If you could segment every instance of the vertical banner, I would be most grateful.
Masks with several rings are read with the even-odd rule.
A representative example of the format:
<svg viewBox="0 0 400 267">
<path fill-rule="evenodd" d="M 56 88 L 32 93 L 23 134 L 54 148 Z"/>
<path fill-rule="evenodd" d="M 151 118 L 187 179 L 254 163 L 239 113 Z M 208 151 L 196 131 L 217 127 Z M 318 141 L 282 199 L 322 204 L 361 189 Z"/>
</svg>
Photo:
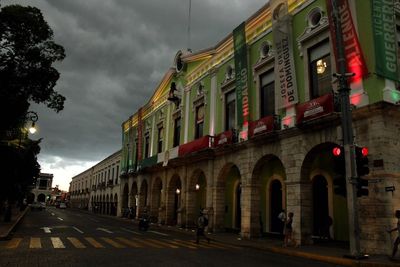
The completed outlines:
<svg viewBox="0 0 400 267">
<path fill-rule="evenodd" d="M 271 0 L 272 20 L 272 29 L 274 42 L 273 42 L 276 53 L 275 58 L 275 90 L 278 95 L 278 108 L 284 108 L 292 106 L 298 102 L 298 96 L 294 62 L 294 58 L 292 28 L 291 22 L 292 18 L 288 11 L 287 1 L 283 0 Z"/>
<path fill-rule="evenodd" d="M 397 53 L 396 25 L 396 21 L 394 5 L 394 0 L 372 0 L 373 34 L 375 49 L 376 73 L 379 75 L 392 80 L 398 81 L 399 77 L 397 61 Z"/>
<path fill-rule="evenodd" d="M 348 79 L 350 83 L 358 82 L 368 75 L 367 65 L 365 62 L 362 51 L 354 25 L 350 8 L 348 4 L 348 0 L 336 0 L 338 4 L 338 11 L 340 18 L 342 31 L 347 72 L 356 74 Z M 333 41 L 334 52 L 335 54 L 336 66 L 339 66 L 337 59 L 336 33 L 331 0 L 326 0 L 330 29 L 330 34 Z"/>
<path fill-rule="evenodd" d="M 138 147 L 137 149 L 138 153 L 136 156 L 138 161 L 142 160 L 142 155 L 143 137 L 143 125 L 142 112 L 142 108 L 139 108 L 138 113 L 138 125 L 137 129 L 138 133 L 137 139 L 138 137 Z"/>
<path fill-rule="evenodd" d="M 242 125 L 247 126 L 249 119 L 249 113 L 248 90 L 248 81 L 247 58 L 247 51 L 245 29 L 245 21 L 238 26 L 238 27 L 233 30 L 234 54 L 235 70 L 236 82 L 235 80 L 236 90 L 237 116 L 238 127 L 241 127 Z"/>
</svg>

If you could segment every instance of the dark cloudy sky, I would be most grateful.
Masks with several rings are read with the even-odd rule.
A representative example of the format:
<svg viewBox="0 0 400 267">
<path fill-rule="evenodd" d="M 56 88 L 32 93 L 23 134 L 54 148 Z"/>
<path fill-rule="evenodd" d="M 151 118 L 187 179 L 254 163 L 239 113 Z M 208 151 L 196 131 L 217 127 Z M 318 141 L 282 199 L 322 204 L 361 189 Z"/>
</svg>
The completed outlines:
<svg viewBox="0 0 400 267">
<path fill-rule="evenodd" d="M 67 190 L 72 177 L 87 169 L 121 148 L 121 124 L 142 105 L 146 103 L 168 68 L 172 66 L 174 57 L 177 51 L 188 47 L 188 20 L 189 0 L 1 0 L 2 7 L 11 3 L 38 7 L 53 30 L 55 41 L 66 49 L 66 58 L 55 66 L 62 75 L 55 89 L 67 98 L 64 110 L 58 114 L 42 106 L 31 106 L 31 110 L 37 111 L 39 115 L 39 131 L 33 138 L 43 138 L 39 160 L 43 171 L 55 174 L 53 186 L 58 185 L 63 189 Z M 269 0 L 191 0 L 191 29 L 190 48 L 194 51 L 212 47 L 224 38 L 238 25 L 249 17 L 265 4 Z"/>
</svg>

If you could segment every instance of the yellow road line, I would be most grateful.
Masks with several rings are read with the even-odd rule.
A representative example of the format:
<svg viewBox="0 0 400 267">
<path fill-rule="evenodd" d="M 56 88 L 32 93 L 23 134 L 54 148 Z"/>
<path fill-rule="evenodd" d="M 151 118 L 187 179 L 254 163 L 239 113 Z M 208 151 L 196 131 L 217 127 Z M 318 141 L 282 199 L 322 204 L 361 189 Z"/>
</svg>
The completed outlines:
<svg viewBox="0 0 400 267">
<path fill-rule="evenodd" d="M 30 242 L 30 244 L 29 248 L 42 248 L 41 243 L 41 242 L 40 238 L 35 238 L 31 237 Z"/>
<path fill-rule="evenodd" d="M 122 243 L 127 245 L 131 247 L 138 248 L 143 248 L 143 245 L 125 238 L 121 237 L 120 237 L 115 238 Z"/>
<path fill-rule="evenodd" d="M 67 239 L 71 242 L 74 247 L 79 248 L 86 248 L 86 246 L 76 238 L 72 237 L 67 237 Z"/>
<path fill-rule="evenodd" d="M 118 243 L 109 238 L 104 237 L 100 238 L 107 243 L 111 245 L 116 248 L 126 248 L 125 246 Z"/>
<path fill-rule="evenodd" d="M 5 246 L 6 249 L 13 249 L 17 248 L 22 240 L 22 238 L 12 238 L 10 241 L 9 240 Z"/>
<path fill-rule="evenodd" d="M 90 243 L 93 247 L 98 248 L 104 248 L 104 246 L 98 242 L 93 238 L 89 237 L 85 237 L 85 240 Z"/>
<path fill-rule="evenodd" d="M 152 242 L 161 246 L 171 248 L 179 248 L 178 246 L 168 243 L 160 241 L 160 240 L 151 239 L 147 239 L 148 242 Z"/>
<path fill-rule="evenodd" d="M 65 248 L 64 244 L 63 243 L 59 237 L 52 237 L 50 238 L 54 248 L 58 249 L 61 248 Z"/>
</svg>

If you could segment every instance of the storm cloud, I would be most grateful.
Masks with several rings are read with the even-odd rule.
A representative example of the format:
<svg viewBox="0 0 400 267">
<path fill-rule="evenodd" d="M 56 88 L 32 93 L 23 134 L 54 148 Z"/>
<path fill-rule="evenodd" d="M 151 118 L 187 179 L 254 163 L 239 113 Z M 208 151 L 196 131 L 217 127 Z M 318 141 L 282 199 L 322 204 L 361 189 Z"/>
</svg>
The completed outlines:
<svg viewBox="0 0 400 267">
<path fill-rule="evenodd" d="M 61 188 L 68 189 L 68 183 L 73 176 L 121 148 L 121 124 L 141 106 L 146 103 L 168 68 L 172 66 L 174 57 L 178 50 L 190 48 L 194 51 L 212 47 L 227 36 L 234 28 L 268 2 L 264 0 L 191 0 L 191 23 L 190 46 L 188 42 L 188 20 L 189 0 L 69 0 L 3 0 L 0 5 L 18 4 L 38 7 L 53 30 L 55 41 L 63 46 L 67 52 L 65 60 L 56 64 L 61 76 L 55 89 L 67 98 L 64 110 L 57 114 L 41 105 L 32 105 L 30 109 L 39 112 L 39 132 L 33 138 L 43 138 L 39 160 L 44 172 L 55 173 L 55 184 L 60 184 Z"/>
</svg>

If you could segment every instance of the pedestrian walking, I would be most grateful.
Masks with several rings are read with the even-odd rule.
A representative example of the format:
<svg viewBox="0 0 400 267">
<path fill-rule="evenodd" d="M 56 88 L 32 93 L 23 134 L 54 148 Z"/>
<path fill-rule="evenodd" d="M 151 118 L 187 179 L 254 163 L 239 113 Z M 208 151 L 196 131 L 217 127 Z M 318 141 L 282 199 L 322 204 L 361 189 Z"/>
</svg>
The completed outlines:
<svg viewBox="0 0 400 267">
<path fill-rule="evenodd" d="M 284 238 L 284 242 L 283 246 L 285 247 L 292 246 L 296 246 L 296 242 L 293 238 L 293 230 L 292 226 L 294 213 L 293 212 L 289 212 L 288 215 L 288 217 L 285 222 L 285 230 L 284 234 L 285 234 Z"/>
<path fill-rule="evenodd" d="M 397 254 L 398 247 L 400 243 L 400 210 L 396 210 L 395 215 L 395 216 L 397 219 L 397 226 L 394 228 L 390 230 L 388 230 L 388 233 L 393 233 L 391 232 L 397 231 L 397 236 L 395 240 L 393 245 L 393 249 L 391 259 L 394 259 L 396 252 Z"/>
<path fill-rule="evenodd" d="M 205 234 L 205 229 L 208 225 L 208 219 L 204 214 L 201 210 L 199 216 L 197 220 L 196 238 L 196 244 L 198 244 L 200 239 L 200 237 L 202 237 L 206 239 L 209 244 L 210 242 L 210 238 L 206 237 Z"/>
<path fill-rule="evenodd" d="M 284 209 L 282 209 L 278 216 L 278 220 L 279 219 L 281 224 L 280 225 L 280 233 L 283 234 L 284 234 L 285 228 L 286 214 Z"/>
</svg>

